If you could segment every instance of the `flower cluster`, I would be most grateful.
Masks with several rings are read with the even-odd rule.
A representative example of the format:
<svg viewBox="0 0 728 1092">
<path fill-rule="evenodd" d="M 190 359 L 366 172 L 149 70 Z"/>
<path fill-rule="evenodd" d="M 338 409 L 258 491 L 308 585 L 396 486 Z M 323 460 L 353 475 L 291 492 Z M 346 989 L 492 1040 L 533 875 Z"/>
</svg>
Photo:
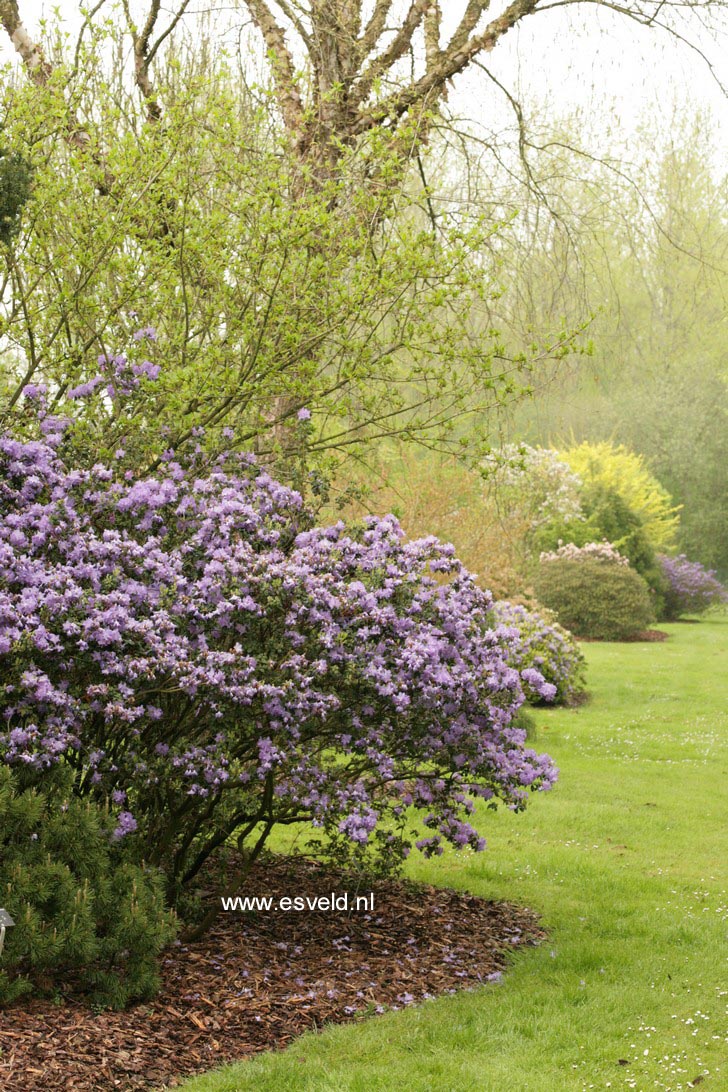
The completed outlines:
<svg viewBox="0 0 728 1092">
<path fill-rule="evenodd" d="M 556 622 L 550 621 L 539 612 L 502 599 L 494 604 L 492 616 L 499 628 L 499 634 L 506 649 L 509 663 L 521 673 L 527 699 L 534 704 L 543 701 L 559 704 L 573 702 L 584 690 L 584 656 L 570 633 Z M 536 671 L 540 677 L 535 686 L 530 684 L 529 671 Z"/>
<path fill-rule="evenodd" d="M 668 618 L 676 618 L 686 614 L 698 614 L 706 611 L 712 606 L 728 602 L 728 589 L 722 584 L 713 570 L 708 570 L 698 562 L 691 561 L 684 555 L 673 557 L 658 554 L 658 561 L 667 582 L 665 613 Z"/>
<path fill-rule="evenodd" d="M 115 837 L 137 839 L 150 860 L 167 868 L 173 886 L 190 881 L 209 855 L 234 832 L 244 839 L 279 823 L 306 822 L 332 827 L 359 844 L 404 813 L 403 803 L 425 810 L 424 823 L 433 833 L 419 843 L 424 853 L 440 852 L 442 841 L 482 848 L 482 839 L 468 821 L 474 797 L 503 800 L 516 810 L 524 806 L 528 790 L 550 788 L 557 774 L 549 758 L 531 751 L 513 720 L 528 688 L 545 695 L 546 681 L 533 665 L 521 672 L 510 663 L 502 631 L 488 623 L 492 600 L 460 565 L 451 548 L 432 538 L 407 543 L 395 518 L 369 518 L 355 533 L 342 525 L 313 529 L 299 494 L 276 482 L 248 456 L 220 455 L 209 461 L 200 448 L 184 457 L 168 451 L 158 471 L 144 476 L 98 464 L 82 470 L 68 464 L 63 423 L 35 441 L 0 435 L 0 658 L 3 684 L 0 759 L 42 784 L 47 770 L 61 760 L 75 771 L 77 791 L 117 808 Z M 113 359 L 104 371 L 132 382 L 126 363 Z"/>
<path fill-rule="evenodd" d="M 617 547 L 606 541 L 588 543 L 583 546 L 578 546 L 573 543 L 561 544 L 556 551 L 546 551 L 541 553 L 539 558 L 540 562 L 559 561 L 592 561 L 629 566 L 629 560 L 618 552 Z"/>
<path fill-rule="evenodd" d="M 140 363 L 130 362 L 125 354 L 103 354 L 98 357 L 99 374 L 68 392 L 68 397 L 72 399 L 86 398 L 95 393 L 97 389 L 103 387 L 109 396 L 128 395 L 139 387 L 143 379 L 155 380 L 159 377 L 160 366 L 145 360 Z"/>
</svg>

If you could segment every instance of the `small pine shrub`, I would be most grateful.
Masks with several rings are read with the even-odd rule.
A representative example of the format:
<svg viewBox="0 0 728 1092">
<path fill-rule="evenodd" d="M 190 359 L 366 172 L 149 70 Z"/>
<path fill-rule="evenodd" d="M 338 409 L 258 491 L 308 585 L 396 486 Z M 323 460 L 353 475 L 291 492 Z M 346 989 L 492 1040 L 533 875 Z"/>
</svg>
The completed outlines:
<svg viewBox="0 0 728 1092">
<path fill-rule="evenodd" d="M 629 566 L 596 560 L 571 560 L 560 558 L 540 562 L 536 578 L 536 589 L 540 602 L 555 612 L 560 623 L 578 637 L 606 640 L 625 640 L 645 629 L 655 619 L 648 587 L 644 579 Z"/>
<path fill-rule="evenodd" d="M 14 918 L 15 926 L 8 930 L 0 963 L 0 1005 L 29 992 L 43 993 L 75 989 L 89 993 L 93 1004 L 121 1008 L 131 1001 L 149 998 L 158 990 L 157 956 L 174 935 L 174 918 L 165 908 L 161 875 L 132 861 L 129 840 L 117 837 L 109 810 L 73 794 L 73 780 L 68 766 L 58 766 L 49 771 L 44 791 L 24 785 L 24 771 L 0 766 L 0 902 Z"/>
<path fill-rule="evenodd" d="M 22 211 L 30 196 L 33 170 L 30 162 L 16 152 L 9 152 L 4 148 L 0 148 L 0 242 L 7 245 L 19 229 Z"/>
</svg>

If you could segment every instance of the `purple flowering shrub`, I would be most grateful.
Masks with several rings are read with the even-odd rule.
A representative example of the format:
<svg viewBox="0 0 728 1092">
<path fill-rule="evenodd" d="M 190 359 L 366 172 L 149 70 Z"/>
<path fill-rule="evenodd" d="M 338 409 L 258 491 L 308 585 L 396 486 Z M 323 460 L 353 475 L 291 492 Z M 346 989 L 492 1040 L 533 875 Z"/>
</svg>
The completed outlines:
<svg viewBox="0 0 728 1092">
<path fill-rule="evenodd" d="M 525 747 L 525 733 L 512 722 L 524 699 L 523 684 L 542 693 L 547 683 L 531 666 L 524 678 L 509 662 L 502 632 L 489 626 L 490 595 L 479 589 L 448 547 L 431 538 L 406 543 L 395 517 L 370 518 L 357 529 L 313 527 L 299 495 L 271 479 L 248 455 L 167 454 L 153 474 L 99 464 L 79 470 L 69 463 L 74 430 L 46 416 L 40 440 L 0 436 L 0 658 L 3 690 L 0 760 L 23 777 L 25 788 L 42 787 L 58 765 L 73 772 L 75 793 L 111 810 L 114 840 L 166 874 L 168 897 L 174 901 L 215 851 L 234 836 L 250 864 L 275 825 L 309 822 L 365 846 L 378 831 L 383 849 L 407 853 L 407 808 L 417 808 L 428 834 L 416 844 L 425 854 L 440 853 L 444 842 L 481 849 L 485 842 L 469 821 L 477 798 L 524 808 L 529 790 L 550 788 L 557 774 L 549 758 Z"/>
<path fill-rule="evenodd" d="M 567 704 L 575 700 L 584 692 L 585 659 L 571 633 L 555 622 L 550 621 L 539 612 L 502 599 L 494 604 L 492 614 L 497 625 L 510 665 L 520 672 L 527 700 L 534 704 L 542 703 Z M 535 685 L 530 682 L 530 672 L 535 672 Z"/>
<path fill-rule="evenodd" d="M 728 589 L 721 583 L 714 570 L 708 570 L 698 562 L 691 561 L 684 555 L 673 557 L 658 554 L 658 561 L 667 583 L 664 613 L 666 619 L 675 619 L 687 614 L 700 614 L 715 606 L 728 602 Z"/>
</svg>

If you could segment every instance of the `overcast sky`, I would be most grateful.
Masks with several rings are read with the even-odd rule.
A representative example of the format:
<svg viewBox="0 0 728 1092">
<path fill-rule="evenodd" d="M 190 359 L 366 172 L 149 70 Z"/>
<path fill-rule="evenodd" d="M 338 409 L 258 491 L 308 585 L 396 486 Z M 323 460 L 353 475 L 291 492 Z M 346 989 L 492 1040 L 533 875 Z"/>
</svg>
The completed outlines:
<svg viewBox="0 0 728 1092">
<path fill-rule="evenodd" d="M 494 50 L 488 62 L 499 79 L 524 102 L 552 107 L 551 114 L 581 112 L 587 125 L 593 125 L 604 142 L 604 150 L 632 141 L 645 115 L 661 120 L 664 138 L 675 108 L 710 109 L 716 128 L 716 146 L 726 150 L 728 127 L 728 98 L 720 85 L 728 86 L 727 39 L 716 40 L 704 31 L 697 40 L 713 65 L 713 73 L 697 53 L 660 30 L 643 27 L 632 21 L 591 4 L 535 14 L 523 20 Z M 482 74 L 475 71 L 464 73 L 457 90 L 457 100 L 465 112 L 476 113 L 479 96 L 482 100 Z"/>
</svg>

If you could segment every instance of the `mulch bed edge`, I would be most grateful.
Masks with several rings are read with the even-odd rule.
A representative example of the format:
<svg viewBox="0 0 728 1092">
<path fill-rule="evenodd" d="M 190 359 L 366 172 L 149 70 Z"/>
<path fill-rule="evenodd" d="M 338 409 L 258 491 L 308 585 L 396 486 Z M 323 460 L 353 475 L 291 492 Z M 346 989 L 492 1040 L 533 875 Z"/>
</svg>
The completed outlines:
<svg viewBox="0 0 728 1092">
<path fill-rule="evenodd" d="M 95 1013 L 76 998 L 59 1005 L 41 999 L 23 1000 L 0 1011 L 0 1086 L 6 1092 L 46 1092 L 50 1087 L 70 1092 L 132 1092 L 176 1086 L 184 1078 L 271 1048 L 283 1048 L 305 1031 L 417 1003 L 447 993 L 499 982 L 515 949 L 540 943 L 546 935 L 535 912 L 510 903 L 499 903 L 449 889 L 386 879 L 366 885 L 375 898 L 373 912 L 224 912 L 209 934 L 191 945 L 177 943 L 164 952 L 161 993 L 152 1001 L 122 1012 Z M 305 859 L 276 857 L 260 864 L 251 878 L 249 893 L 259 896 L 304 895 L 311 897 L 352 890 L 348 877 Z"/>
</svg>

